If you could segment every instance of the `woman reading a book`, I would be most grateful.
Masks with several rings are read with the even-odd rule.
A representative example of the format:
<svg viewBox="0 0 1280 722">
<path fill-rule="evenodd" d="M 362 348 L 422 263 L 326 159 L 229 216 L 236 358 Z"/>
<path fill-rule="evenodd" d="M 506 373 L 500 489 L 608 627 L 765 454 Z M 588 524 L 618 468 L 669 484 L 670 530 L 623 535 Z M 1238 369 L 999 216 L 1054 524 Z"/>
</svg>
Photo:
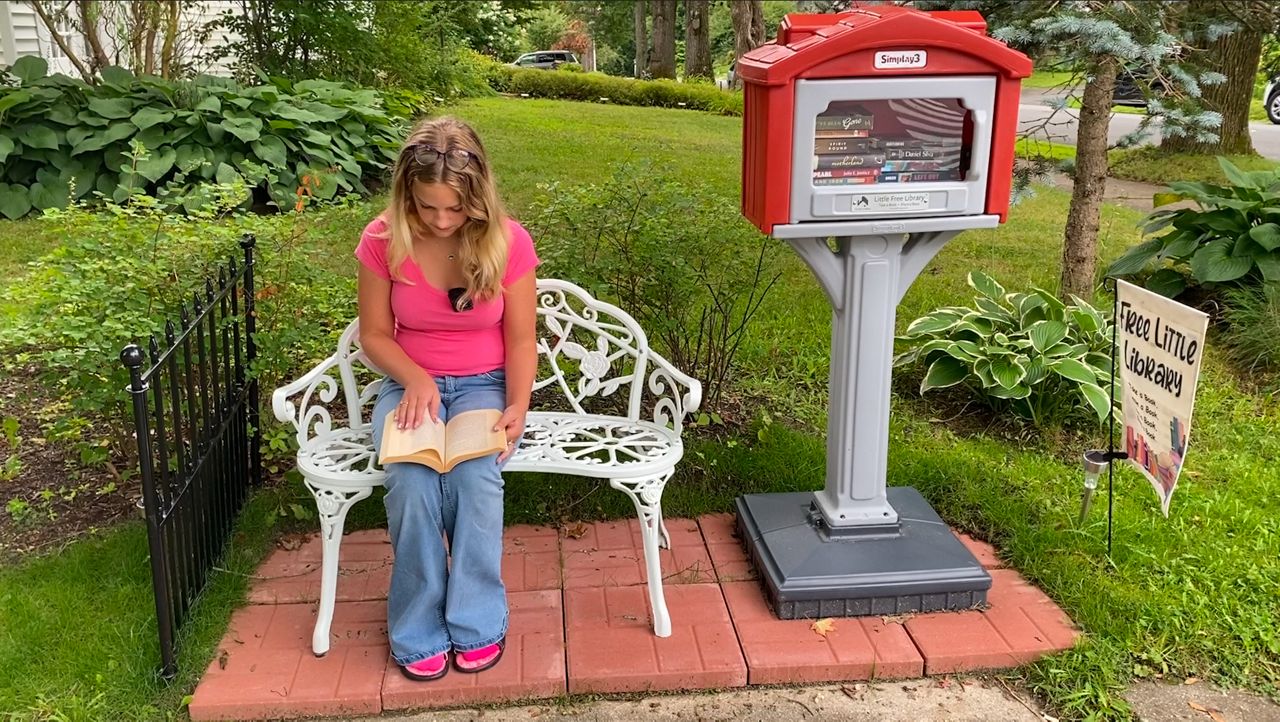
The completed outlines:
<svg viewBox="0 0 1280 722">
<path fill-rule="evenodd" d="M 417 680 L 439 679 L 452 667 L 464 673 L 490 669 L 502 657 L 508 617 L 505 589 L 500 574 L 503 526 L 503 484 L 501 469 L 522 435 L 536 371 L 535 251 L 529 233 L 504 213 L 487 156 L 474 130 L 456 118 L 444 117 L 422 122 L 410 134 L 394 166 L 389 207 L 366 227 L 355 254 L 360 262 L 358 288 L 361 345 L 374 364 L 387 373 L 372 415 L 375 448 L 382 449 L 384 437 L 418 433 L 473 411 L 491 414 L 479 437 L 459 442 L 481 450 L 495 436 L 490 453 L 458 462 L 442 473 L 423 463 L 386 463 L 385 502 L 395 562 L 388 597 L 388 634 L 393 657 L 407 677 Z"/>
</svg>

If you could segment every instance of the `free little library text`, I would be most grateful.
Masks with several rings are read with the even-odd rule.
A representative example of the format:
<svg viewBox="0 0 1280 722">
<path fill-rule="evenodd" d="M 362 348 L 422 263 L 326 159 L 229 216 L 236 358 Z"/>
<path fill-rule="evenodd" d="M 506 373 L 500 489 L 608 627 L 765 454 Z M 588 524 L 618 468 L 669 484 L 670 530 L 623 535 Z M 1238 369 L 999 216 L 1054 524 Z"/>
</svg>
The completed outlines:
<svg viewBox="0 0 1280 722">
<path fill-rule="evenodd" d="M 382 443 L 379 452 L 380 464 L 407 462 L 423 464 L 441 473 L 448 472 L 460 462 L 504 451 L 507 447 L 505 432 L 501 429 L 494 431 L 494 427 L 502 413 L 495 409 L 479 409 L 460 413 L 444 424 L 429 418 L 416 429 L 398 429 L 395 423 L 394 410 L 385 417 Z"/>
</svg>

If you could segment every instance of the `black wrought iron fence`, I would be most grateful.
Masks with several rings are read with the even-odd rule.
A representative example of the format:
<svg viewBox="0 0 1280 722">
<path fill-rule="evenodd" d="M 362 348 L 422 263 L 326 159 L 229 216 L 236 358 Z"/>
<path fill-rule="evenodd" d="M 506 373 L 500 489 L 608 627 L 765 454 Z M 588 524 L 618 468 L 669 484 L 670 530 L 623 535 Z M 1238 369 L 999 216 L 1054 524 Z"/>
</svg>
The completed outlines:
<svg viewBox="0 0 1280 722">
<path fill-rule="evenodd" d="M 175 635 L 208 580 L 209 572 L 221 557 L 233 524 L 249 490 L 261 477 L 258 383 L 246 373 L 255 360 L 254 237 L 247 233 L 242 240 L 243 266 L 233 258 L 219 271 L 217 284 L 206 278 L 205 288 L 181 308 L 179 328 L 167 320 L 162 340 L 151 335 L 146 353 L 135 343 L 122 350 L 121 359 L 130 372 L 132 397 L 162 661 L 162 673 L 167 679 L 177 674 Z"/>
</svg>

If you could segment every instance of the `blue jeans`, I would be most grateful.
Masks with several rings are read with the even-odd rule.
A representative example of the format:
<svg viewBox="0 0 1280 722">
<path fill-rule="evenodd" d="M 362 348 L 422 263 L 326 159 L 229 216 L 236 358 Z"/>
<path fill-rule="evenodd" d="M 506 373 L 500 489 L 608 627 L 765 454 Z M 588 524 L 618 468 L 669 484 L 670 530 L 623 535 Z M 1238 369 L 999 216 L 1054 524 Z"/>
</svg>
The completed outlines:
<svg viewBox="0 0 1280 722">
<path fill-rule="evenodd" d="M 503 481 L 496 454 L 461 462 L 446 474 L 416 463 L 387 464 L 385 504 L 395 559 L 388 596 L 388 633 L 393 659 L 402 666 L 451 650 L 470 651 L 496 643 L 506 635 L 509 611 L 501 572 L 503 524 Z M 505 372 L 497 370 L 472 376 L 435 378 L 441 395 L 440 421 L 465 411 L 486 408 L 505 409 Z M 371 419 L 380 420 L 393 410 L 404 394 L 404 387 L 389 377 L 383 383 Z M 382 423 L 373 423 L 375 449 L 381 446 Z"/>
</svg>

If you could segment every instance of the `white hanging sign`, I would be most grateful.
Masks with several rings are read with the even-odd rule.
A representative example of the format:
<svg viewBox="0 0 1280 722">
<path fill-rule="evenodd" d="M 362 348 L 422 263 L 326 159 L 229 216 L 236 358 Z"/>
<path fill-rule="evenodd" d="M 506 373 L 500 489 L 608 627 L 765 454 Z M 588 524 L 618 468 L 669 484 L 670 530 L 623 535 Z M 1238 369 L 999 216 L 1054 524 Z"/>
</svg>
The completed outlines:
<svg viewBox="0 0 1280 722">
<path fill-rule="evenodd" d="M 1117 281 L 1116 316 L 1125 447 L 1130 462 L 1150 481 L 1160 500 L 1163 514 L 1167 517 L 1170 503 L 1187 452 L 1194 402 L 1208 322 L 1206 314 L 1125 281 Z"/>
</svg>

